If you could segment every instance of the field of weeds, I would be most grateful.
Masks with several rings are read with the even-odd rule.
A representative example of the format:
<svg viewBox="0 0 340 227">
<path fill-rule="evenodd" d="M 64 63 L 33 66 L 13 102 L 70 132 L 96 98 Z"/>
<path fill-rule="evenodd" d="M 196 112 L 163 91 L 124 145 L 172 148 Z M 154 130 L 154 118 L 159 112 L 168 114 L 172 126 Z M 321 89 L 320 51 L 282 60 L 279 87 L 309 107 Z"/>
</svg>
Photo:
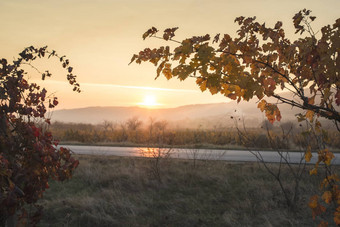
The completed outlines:
<svg viewBox="0 0 340 227">
<path fill-rule="evenodd" d="M 317 222 L 313 221 L 311 211 L 308 207 L 309 197 L 318 191 L 319 178 L 309 176 L 307 172 L 301 183 L 301 196 L 294 210 L 288 209 L 283 195 L 277 182 L 259 163 L 233 163 L 221 161 L 203 161 L 164 159 L 159 163 L 157 177 L 154 170 L 155 159 L 144 158 L 117 157 L 77 156 L 80 164 L 72 179 L 66 182 L 51 182 L 50 186 L 40 204 L 44 206 L 44 217 L 39 226 L 202 226 L 316 226 Z M 293 191 L 292 184 L 293 179 L 286 175 L 287 168 L 283 168 L 284 183 L 289 190 Z M 274 164 L 270 168 L 278 168 Z"/>
</svg>

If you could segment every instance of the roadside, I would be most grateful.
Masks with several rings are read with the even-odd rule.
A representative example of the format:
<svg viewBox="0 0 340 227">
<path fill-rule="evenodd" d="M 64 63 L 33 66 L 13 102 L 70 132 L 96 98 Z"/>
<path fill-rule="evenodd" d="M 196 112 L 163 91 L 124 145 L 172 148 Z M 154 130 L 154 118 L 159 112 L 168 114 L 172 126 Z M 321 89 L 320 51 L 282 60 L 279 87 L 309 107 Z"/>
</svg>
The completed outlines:
<svg viewBox="0 0 340 227">
<path fill-rule="evenodd" d="M 98 146 L 119 147 L 134 147 L 138 148 L 141 147 L 148 148 L 146 147 L 153 148 L 157 148 L 161 146 L 156 144 L 152 144 L 150 145 L 141 143 L 141 144 L 134 143 L 128 142 L 123 142 L 119 143 L 109 142 L 87 143 L 84 143 L 76 141 L 60 141 L 59 145 L 62 146 L 70 145 L 85 146 Z M 203 149 L 224 150 L 247 150 L 247 148 L 243 146 L 235 145 L 231 144 L 227 145 L 219 145 L 209 144 L 203 143 L 205 144 L 191 144 L 185 145 L 163 146 L 167 148 L 186 149 Z M 258 151 L 275 151 L 275 150 L 267 148 L 259 148 L 253 147 L 255 148 L 250 148 L 251 150 Z M 338 148 L 329 148 L 330 151 L 334 153 L 340 153 L 340 149 Z M 290 149 L 287 151 L 292 152 L 301 152 L 301 150 L 294 149 Z"/>
<path fill-rule="evenodd" d="M 165 159 L 160 166 L 161 184 L 152 173 L 152 167 L 153 159 L 131 157 L 97 156 L 77 155 L 80 164 L 72 179 L 64 183 L 56 182 L 51 182 L 51 188 L 47 190 L 41 203 L 45 208 L 44 216 L 40 226 L 174 226 L 314 226 L 311 212 L 307 204 L 310 196 L 318 192 L 319 176 L 309 177 L 307 172 L 301 183 L 301 196 L 295 211 L 290 211 L 286 206 L 278 184 L 259 163 L 231 163 L 223 161 L 195 160 Z M 289 188 L 293 179 L 287 175 L 284 182 Z M 286 168 L 282 168 L 282 174 L 286 175 Z M 274 169 L 279 165 L 270 164 Z"/>
</svg>

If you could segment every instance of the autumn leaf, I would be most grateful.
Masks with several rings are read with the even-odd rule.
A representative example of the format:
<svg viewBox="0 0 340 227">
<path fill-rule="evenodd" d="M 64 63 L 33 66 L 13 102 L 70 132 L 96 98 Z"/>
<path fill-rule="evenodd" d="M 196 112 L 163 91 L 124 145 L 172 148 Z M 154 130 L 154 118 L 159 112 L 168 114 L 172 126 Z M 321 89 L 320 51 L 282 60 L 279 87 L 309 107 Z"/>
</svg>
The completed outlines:
<svg viewBox="0 0 340 227">
<path fill-rule="evenodd" d="M 213 43 L 218 43 L 219 41 L 220 33 L 217 34 L 217 36 L 216 34 L 213 40 Z"/>
<path fill-rule="evenodd" d="M 209 91 L 210 91 L 212 95 L 217 94 L 219 90 L 218 89 L 217 87 L 209 87 Z"/>
<path fill-rule="evenodd" d="M 250 64 L 252 61 L 252 57 L 248 55 L 243 55 L 243 60 L 245 64 Z"/>
<path fill-rule="evenodd" d="M 20 57 L 11 64 L 5 59 L 0 59 L 0 72 L 1 76 L 0 91 L 0 96 L 2 100 L 0 107 L 2 113 L 1 117 L 4 122 L 9 122 L 1 125 L 0 142 L 0 205 L 0 214 L 5 214 L 2 218 L 6 218 L 17 213 L 27 214 L 26 210 L 27 204 L 34 204 L 31 207 L 33 216 L 29 216 L 25 217 L 25 221 L 29 222 L 31 226 L 36 226 L 41 214 L 41 209 L 36 206 L 38 200 L 42 197 L 50 179 L 62 180 L 72 177 L 73 165 L 74 160 L 70 159 L 71 155 L 69 150 L 67 156 L 61 156 L 58 152 L 56 147 L 57 142 L 53 140 L 53 137 L 46 124 L 50 124 L 50 119 L 45 116 L 48 107 L 53 108 L 58 104 L 58 99 L 47 92 L 45 88 L 41 87 L 36 83 L 29 83 L 30 76 L 26 76 L 27 72 L 22 68 L 22 64 L 33 64 L 36 59 L 44 58 L 57 57 L 61 63 L 61 67 L 65 69 L 66 78 L 73 87 L 74 91 L 80 92 L 80 88 L 75 75 L 68 59 L 63 56 L 59 57 L 55 51 L 49 52 L 46 47 L 38 48 L 32 46 L 25 49 L 20 53 Z M 47 69 L 43 74 L 37 69 L 43 80 L 52 75 Z M 68 169 L 69 173 L 67 178 L 63 174 L 64 169 Z M 4 150 L 11 151 L 4 157 L 2 154 Z M 18 223 L 24 223 L 19 217 Z M 46 99 L 48 99 L 48 106 L 46 104 Z"/>
<path fill-rule="evenodd" d="M 310 162 L 310 161 L 312 157 L 311 148 L 310 145 L 305 153 L 305 158 L 306 162 Z"/>
<path fill-rule="evenodd" d="M 329 191 L 325 191 L 322 196 L 322 198 L 328 205 L 332 200 L 332 193 Z"/>
<path fill-rule="evenodd" d="M 201 62 L 202 64 L 206 64 L 214 55 L 213 51 L 215 50 L 211 47 L 207 45 L 209 44 L 204 44 L 199 47 L 197 52 L 198 58 Z"/>
<path fill-rule="evenodd" d="M 165 65 L 166 61 L 164 61 L 158 66 L 157 71 L 157 75 L 155 79 L 157 79 L 162 71 Z"/>
<path fill-rule="evenodd" d="M 143 34 L 142 39 L 143 37 L 143 41 L 144 40 L 148 37 L 153 35 L 157 33 L 159 31 L 154 27 L 153 27 L 149 29 Z"/>
<path fill-rule="evenodd" d="M 318 205 L 318 197 L 319 196 L 315 195 L 311 197 L 310 198 L 310 202 L 308 204 L 309 207 L 313 209 L 315 209 Z"/>
<path fill-rule="evenodd" d="M 310 110 L 309 109 L 306 113 L 306 115 L 305 115 L 307 119 L 309 119 L 312 123 L 314 115 L 314 111 Z"/>
<path fill-rule="evenodd" d="M 335 157 L 334 154 L 327 149 L 325 149 L 324 152 L 324 163 L 329 166 L 331 163 L 331 162 L 334 158 Z"/>
<path fill-rule="evenodd" d="M 205 80 L 200 84 L 200 88 L 202 92 L 206 90 L 206 85 L 207 81 Z"/>
<path fill-rule="evenodd" d="M 233 93 L 231 93 L 226 96 L 233 100 L 235 100 L 237 97 L 237 95 Z"/>
<path fill-rule="evenodd" d="M 280 21 L 278 21 L 275 25 L 274 29 L 278 29 L 282 27 L 282 22 Z"/>
<path fill-rule="evenodd" d="M 315 96 L 314 96 L 310 98 L 308 98 L 308 104 L 309 104 L 313 105 L 315 102 Z"/>
<path fill-rule="evenodd" d="M 164 30 L 163 39 L 165 40 L 169 40 L 175 36 L 175 32 L 178 28 L 179 27 L 175 27 L 173 28 L 169 28 Z"/>
<path fill-rule="evenodd" d="M 317 168 L 314 168 L 308 172 L 310 173 L 308 174 L 313 175 L 317 175 Z"/>
<path fill-rule="evenodd" d="M 277 121 L 281 121 L 282 118 L 280 110 L 277 108 L 275 114 L 276 112 L 276 119 Z"/>
<path fill-rule="evenodd" d="M 264 86 L 266 90 L 271 91 L 271 92 L 275 90 L 276 86 L 276 82 L 271 78 L 266 78 L 268 79 L 264 80 Z"/>
<path fill-rule="evenodd" d="M 261 110 L 262 113 L 264 110 L 265 110 L 267 102 L 265 100 L 261 100 L 258 105 L 257 107 Z"/>
<path fill-rule="evenodd" d="M 335 223 L 335 224 L 339 226 L 340 224 L 340 208 L 339 205 L 334 213 L 334 217 L 333 219 Z"/>
<path fill-rule="evenodd" d="M 168 80 L 172 78 L 171 65 L 172 64 L 167 63 L 164 65 L 164 69 L 162 71 L 163 74 Z"/>
<path fill-rule="evenodd" d="M 315 196 L 310 197 L 310 203 L 309 201 L 308 205 L 312 210 L 312 214 L 314 220 L 317 216 L 318 216 L 325 212 L 326 210 L 326 208 L 319 203 L 318 200 L 319 197 L 317 195 L 313 195 Z"/>
</svg>

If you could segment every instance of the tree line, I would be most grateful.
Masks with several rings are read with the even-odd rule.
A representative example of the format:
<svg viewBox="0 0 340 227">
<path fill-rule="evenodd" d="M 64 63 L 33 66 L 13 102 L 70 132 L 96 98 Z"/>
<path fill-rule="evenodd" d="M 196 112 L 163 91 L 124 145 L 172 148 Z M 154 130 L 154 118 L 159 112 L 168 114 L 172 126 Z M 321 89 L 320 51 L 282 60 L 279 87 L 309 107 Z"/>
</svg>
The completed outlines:
<svg viewBox="0 0 340 227">
<path fill-rule="evenodd" d="M 69 123 L 55 122 L 50 125 L 50 129 L 56 139 L 63 143 L 76 142 L 87 144 L 112 143 L 118 145 L 127 145 L 136 146 L 140 145 L 151 146 L 156 146 L 160 145 L 164 146 L 219 147 L 228 146 L 234 148 L 238 147 L 251 146 L 258 148 L 271 149 L 272 145 L 268 138 L 268 132 L 274 137 L 278 147 L 286 149 L 297 149 L 304 146 L 312 141 L 306 141 L 301 133 L 307 128 L 302 124 L 297 125 L 292 122 L 287 122 L 273 125 L 265 120 L 259 127 L 253 128 L 246 128 L 248 137 L 252 139 L 250 143 L 240 137 L 236 125 L 233 127 L 217 127 L 212 129 L 202 128 L 175 128 L 170 126 L 168 121 L 164 120 L 156 120 L 151 118 L 146 122 L 141 121 L 137 117 L 133 117 L 123 122 L 118 122 L 104 121 L 100 124 Z M 327 147 L 340 149 L 340 139 L 336 129 L 325 132 L 327 135 Z M 282 131 L 290 135 L 290 144 L 283 144 Z"/>
</svg>

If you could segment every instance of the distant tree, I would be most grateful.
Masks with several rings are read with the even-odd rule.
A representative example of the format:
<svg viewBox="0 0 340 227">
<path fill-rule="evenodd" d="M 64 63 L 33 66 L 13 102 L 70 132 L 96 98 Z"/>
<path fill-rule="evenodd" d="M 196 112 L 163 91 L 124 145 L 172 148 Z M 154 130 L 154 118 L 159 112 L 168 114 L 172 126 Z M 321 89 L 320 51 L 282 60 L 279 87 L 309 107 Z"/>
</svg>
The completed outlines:
<svg viewBox="0 0 340 227">
<path fill-rule="evenodd" d="M 168 125 L 168 121 L 164 120 L 159 121 L 155 122 L 154 126 L 158 132 L 158 137 L 157 141 L 158 143 L 162 142 L 160 143 L 165 143 L 165 131 Z"/>
<path fill-rule="evenodd" d="M 139 142 L 139 134 L 138 132 L 143 123 L 138 117 L 130 117 L 126 122 L 127 129 L 129 134 L 129 136 L 132 142 Z"/>
<path fill-rule="evenodd" d="M 131 117 L 133 118 L 129 118 L 126 123 L 127 124 L 127 128 L 132 131 L 136 131 L 137 130 L 141 127 L 142 123 L 142 121 L 137 118 L 139 117 Z"/>
<path fill-rule="evenodd" d="M 67 71 L 67 79 L 72 86 L 73 84 L 73 90 L 80 92 L 79 85 L 76 81 L 76 77 L 72 72 L 72 68 L 65 56 L 59 57 L 55 51 L 48 51 L 46 47 L 41 48 L 29 47 L 21 51 L 19 58 L 10 63 L 5 59 L 0 59 L 0 171 L 0 226 L 4 226 L 8 218 L 12 217 L 20 211 L 19 222 L 34 227 L 38 222 L 42 214 L 42 207 L 35 204 L 43 196 L 43 192 L 49 187 L 48 183 L 50 179 L 62 181 L 70 178 L 74 169 L 78 166 L 78 161 L 71 157 L 70 150 L 62 147 L 58 147 L 58 142 L 54 140 L 52 134 L 47 130 L 45 126 L 50 124 L 50 119 L 46 118 L 45 114 L 48 108 L 54 108 L 58 103 L 57 97 L 48 96 L 46 88 L 41 88 L 37 83 L 29 83 L 27 73 L 23 68 L 23 65 L 28 65 L 37 70 L 32 64 L 34 60 L 46 57 L 55 57 L 59 59 L 62 65 Z M 43 80 L 52 75 L 47 70 L 41 74 Z M 31 205 L 29 214 L 26 208 Z"/>
<path fill-rule="evenodd" d="M 178 46 L 171 50 L 170 45 L 152 49 L 147 48 L 132 56 L 131 62 L 139 63 L 149 61 L 157 67 L 157 78 L 162 74 L 168 79 L 176 77 L 182 81 L 192 76 L 202 91 L 208 90 L 213 94 L 220 93 L 225 96 L 238 101 L 243 100 L 247 101 L 255 97 L 259 99 L 258 108 L 265 113 L 268 120 L 272 123 L 281 119 L 281 114 L 277 104 L 288 104 L 304 111 L 298 116 L 299 120 L 307 119 L 314 124 L 316 132 L 320 131 L 320 123 L 317 118 L 322 117 L 333 121 L 339 132 L 340 114 L 338 110 L 340 103 L 340 18 L 336 20 L 334 24 L 322 27 L 320 37 L 313 30 L 311 24 L 316 18 L 310 15 L 311 11 L 305 9 L 298 12 L 293 18 L 293 22 L 296 32 L 302 36 L 295 41 L 291 41 L 286 37 L 280 21 L 276 23 L 273 27 L 269 27 L 256 21 L 255 17 L 246 18 L 242 16 L 235 19 L 240 27 L 235 38 L 227 34 L 222 35 L 218 34 L 211 39 L 211 35 L 196 36 L 179 41 L 174 39 L 177 27 L 165 29 L 162 36 L 157 35 L 158 29 L 153 27 L 143 34 L 143 39 L 151 37 L 170 41 Z M 340 204 L 340 192 L 338 188 L 336 175 L 327 172 L 326 176 L 327 188 L 322 197 L 323 201 L 328 205 L 332 202 Z M 319 157 L 315 169 L 310 173 L 315 175 L 318 165 L 322 162 L 329 166 L 334 155 L 322 146 L 320 146 L 318 152 Z M 314 217 L 320 215 L 326 209 L 317 202 L 318 197 L 313 197 L 309 205 L 312 209 Z M 340 207 L 338 206 L 333 215 L 336 224 L 340 225 Z M 292 98 L 283 97 L 279 92 L 281 90 L 289 91 Z M 264 98 L 273 97 L 277 99 L 277 103 L 268 103 Z M 310 161 L 312 151 L 306 150 L 306 161 Z"/>
</svg>

